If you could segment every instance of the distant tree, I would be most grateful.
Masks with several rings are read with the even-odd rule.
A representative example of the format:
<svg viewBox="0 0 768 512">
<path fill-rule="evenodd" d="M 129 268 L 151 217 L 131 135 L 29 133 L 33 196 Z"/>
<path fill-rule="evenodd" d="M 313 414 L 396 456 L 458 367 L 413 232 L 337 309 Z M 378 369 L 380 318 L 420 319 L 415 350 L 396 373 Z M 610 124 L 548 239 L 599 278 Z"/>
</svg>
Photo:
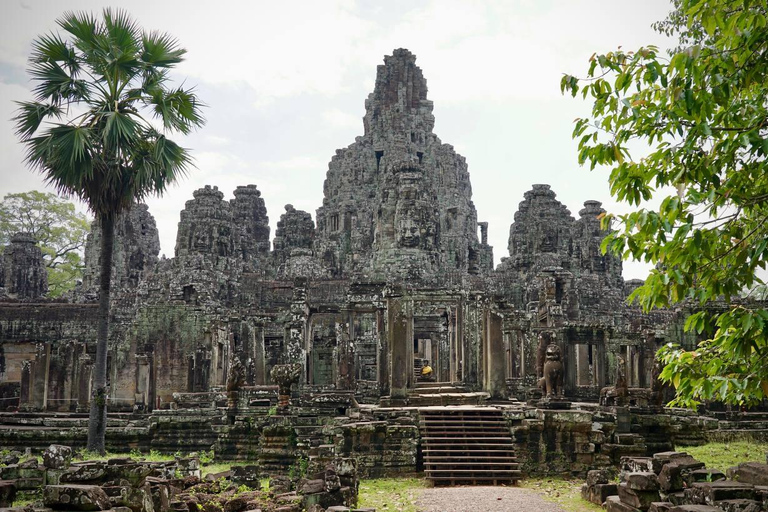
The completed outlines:
<svg viewBox="0 0 768 512">
<path fill-rule="evenodd" d="M 589 97 L 593 104 L 591 117 L 576 120 L 573 136 L 579 140 L 579 163 L 611 166 L 609 180 L 612 196 L 635 207 L 631 214 L 604 217 L 604 227 L 612 223 L 619 229 L 604 240 L 603 249 L 655 265 L 644 284 L 630 296 L 647 310 L 687 301 L 698 306 L 698 311 L 687 319 L 685 329 L 705 338 L 691 351 L 670 343 L 659 354 L 665 364 L 661 379 L 676 385 L 676 404 L 693 407 L 701 401 L 718 400 L 734 404 L 750 404 L 768 397 L 768 311 L 731 300 L 747 290 L 758 289 L 764 284 L 756 271 L 766 268 L 768 257 L 768 5 L 765 0 L 674 0 L 670 16 L 654 26 L 660 32 L 678 37 L 679 46 L 665 53 L 650 45 L 633 52 L 621 50 L 592 56 L 585 79 L 567 75 L 561 81 L 562 90 Z M 643 206 L 650 199 L 658 200 L 659 208 Z M 721 300 L 725 308 L 704 305 Z"/>
<path fill-rule="evenodd" d="M 102 20 L 89 13 L 65 13 L 57 22 L 65 34 L 53 33 L 41 36 L 33 42 L 29 71 L 34 83 L 34 101 L 20 102 L 15 121 L 18 135 L 27 148 L 27 162 L 42 173 L 48 183 L 64 194 L 77 196 L 90 207 L 101 227 L 99 307 L 99 320 L 87 446 L 90 451 L 105 453 L 107 344 L 109 323 L 110 288 L 115 218 L 131 204 L 150 194 L 161 194 L 168 184 L 184 174 L 190 162 L 187 150 L 165 137 L 165 131 L 186 133 L 203 124 L 199 103 L 191 90 L 170 87 L 169 69 L 181 62 L 185 51 L 168 33 L 144 32 L 126 12 L 104 8 Z"/>
<path fill-rule="evenodd" d="M 87 217 L 76 210 L 74 204 L 52 193 L 31 191 L 21 193 L 7 194 L 0 203 L 0 252 L 10 241 L 11 236 L 18 232 L 29 232 L 38 242 L 41 248 L 48 274 L 49 293 L 50 297 L 57 297 L 74 287 L 82 277 L 83 263 L 82 255 L 90 225 Z"/>
</svg>

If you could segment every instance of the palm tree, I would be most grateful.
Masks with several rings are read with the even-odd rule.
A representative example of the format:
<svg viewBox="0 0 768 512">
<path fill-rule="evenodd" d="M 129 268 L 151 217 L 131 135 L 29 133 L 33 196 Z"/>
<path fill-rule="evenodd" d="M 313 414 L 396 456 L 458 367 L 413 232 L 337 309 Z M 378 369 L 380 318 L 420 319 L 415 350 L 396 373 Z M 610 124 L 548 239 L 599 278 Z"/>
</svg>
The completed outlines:
<svg viewBox="0 0 768 512">
<path fill-rule="evenodd" d="M 18 135 L 27 148 L 26 161 L 61 193 L 78 197 L 90 207 L 101 227 L 99 317 L 87 449 L 101 453 L 105 452 L 107 348 L 109 327 L 110 287 L 115 218 L 123 211 L 149 194 L 161 194 L 169 183 L 184 175 L 191 162 L 188 151 L 165 137 L 168 132 L 188 133 L 204 123 L 200 104 L 192 90 L 171 86 L 168 73 L 187 53 L 169 34 L 143 31 L 125 11 L 104 9 L 102 20 L 92 14 L 67 12 L 56 22 L 65 34 L 52 33 L 34 40 L 29 69 L 34 85 L 34 101 L 20 102 L 15 121 Z"/>
</svg>

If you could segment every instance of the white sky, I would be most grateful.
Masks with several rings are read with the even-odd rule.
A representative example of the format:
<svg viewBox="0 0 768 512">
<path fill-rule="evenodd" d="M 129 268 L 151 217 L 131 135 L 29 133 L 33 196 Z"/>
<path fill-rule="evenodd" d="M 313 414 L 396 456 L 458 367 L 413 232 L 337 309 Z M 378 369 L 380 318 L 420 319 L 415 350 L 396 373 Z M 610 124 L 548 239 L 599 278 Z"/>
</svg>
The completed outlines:
<svg viewBox="0 0 768 512">
<path fill-rule="evenodd" d="M 669 0 L 520 0 L 516 1 L 418 0 L 357 1 L 353 0 L 249 1 L 44 1 L 3 1 L 0 19 L 0 195 L 44 188 L 43 181 L 23 164 L 24 151 L 13 132 L 14 101 L 28 99 L 30 86 L 25 69 L 32 39 L 56 28 L 55 21 L 65 10 L 99 11 L 105 5 L 125 7 L 145 29 L 170 32 L 188 49 L 187 59 L 173 76 L 195 87 L 206 105 L 207 126 L 180 142 L 191 149 L 198 168 L 161 198 L 147 201 L 160 229 L 162 252 L 172 257 L 179 214 L 194 190 L 206 184 L 217 185 L 229 199 L 237 185 L 257 184 L 267 205 L 273 232 L 286 203 L 313 213 L 321 205 L 323 182 L 331 156 L 363 133 L 364 100 L 373 89 L 376 67 L 397 47 L 412 50 L 427 80 L 436 119 L 435 134 L 467 158 L 479 221 L 489 221 L 489 238 L 497 262 L 507 254 L 508 229 L 518 205 L 533 183 L 548 183 L 576 218 L 584 200 L 597 199 L 611 212 L 627 211 L 610 198 L 606 171 L 578 167 L 576 143 L 570 139 L 574 119 L 589 113 L 589 103 L 560 95 L 559 82 L 563 73 L 584 75 L 590 55 L 618 48 L 632 49 L 652 43 L 664 47 L 670 43 L 649 26 L 670 11 Z M 644 278 L 648 266 L 625 261 L 625 278 Z"/>
</svg>

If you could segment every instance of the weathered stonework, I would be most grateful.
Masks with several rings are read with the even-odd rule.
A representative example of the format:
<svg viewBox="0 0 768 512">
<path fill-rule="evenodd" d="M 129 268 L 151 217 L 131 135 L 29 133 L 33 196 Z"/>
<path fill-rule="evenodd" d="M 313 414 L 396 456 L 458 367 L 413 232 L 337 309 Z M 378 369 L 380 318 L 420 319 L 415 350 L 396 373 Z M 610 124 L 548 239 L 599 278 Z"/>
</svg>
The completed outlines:
<svg viewBox="0 0 768 512">
<path fill-rule="evenodd" d="M 725 419 L 662 414 L 663 389 L 653 388 L 654 354 L 660 345 L 671 340 L 692 348 L 697 336 L 682 331 L 688 308 L 644 313 L 624 300 L 642 282 L 622 280 L 620 259 L 601 253 L 601 203 L 587 200 L 575 219 L 549 186 L 537 184 L 524 194 L 509 231 L 508 257 L 494 270 L 487 223 L 477 221 L 466 161 L 433 133 L 434 119 L 424 77 L 410 51 L 399 49 L 378 68 L 375 89 L 366 102 L 363 135 L 331 158 L 324 185 L 324 198 L 313 223 L 311 214 L 286 205 L 271 247 L 267 213 L 260 191 L 253 185 L 238 187 L 230 201 L 214 186 L 197 189 L 181 213 L 174 257 L 160 259 L 156 226 L 145 205 L 135 205 L 117 224 L 108 374 L 110 410 L 133 413 L 113 419 L 107 434 L 109 446 L 167 450 L 212 450 L 228 458 L 259 460 L 262 470 L 287 473 L 298 460 L 331 452 L 357 458 L 361 474 L 414 471 L 418 463 L 418 406 L 454 404 L 477 405 L 492 397 L 503 409 L 527 472 L 581 472 L 677 442 L 697 443 L 716 432 L 726 437 L 735 430 Z M 97 322 L 98 229 L 95 225 L 86 250 L 87 269 L 82 287 L 64 302 L 45 299 L 37 248 L 23 239 L 3 255 L 1 278 L 6 294 L 0 302 L 0 393 L 5 409 L 71 412 L 87 410 Z M 51 424 L 68 426 L 52 435 L 49 430 L 0 428 L 0 445 L 41 448 L 53 441 L 76 446 L 85 440 L 85 420 L 74 415 Z M 538 409 L 521 402 L 543 397 L 537 382 L 545 375 L 546 349 L 551 344 L 562 366 L 543 393 L 573 405 L 570 410 Z M 621 399 L 598 407 L 599 391 L 613 384 L 622 368 Z M 51 420 L 30 412 L 28 417 L 0 417 L 0 423 L 41 427 Z M 272 372 L 284 364 L 296 369 L 296 383 L 288 388 Z M 274 414 L 280 384 L 284 408 Z M 428 381 L 420 371 L 427 363 L 433 370 Z"/>
<path fill-rule="evenodd" d="M 17 233 L 11 237 L 10 243 L 0 255 L 0 297 L 4 296 L 12 299 L 23 300 L 36 299 L 48 294 L 48 279 L 41 249 L 36 245 L 36 240 L 28 233 Z"/>
</svg>

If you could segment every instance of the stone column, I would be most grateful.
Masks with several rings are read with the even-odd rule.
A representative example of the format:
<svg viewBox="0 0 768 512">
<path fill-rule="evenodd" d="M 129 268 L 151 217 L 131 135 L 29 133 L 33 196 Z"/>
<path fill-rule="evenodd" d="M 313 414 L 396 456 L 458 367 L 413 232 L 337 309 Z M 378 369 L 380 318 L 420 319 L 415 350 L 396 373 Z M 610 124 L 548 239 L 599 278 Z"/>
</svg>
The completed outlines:
<svg viewBox="0 0 768 512">
<path fill-rule="evenodd" d="M 31 383 L 31 361 L 25 359 L 21 364 L 20 398 L 19 401 L 19 409 L 22 410 L 28 409 L 30 405 Z"/>
<path fill-rule="evenodd" d="M 502 316 L 497 312 L 489 310 L 486 313 L 486 345 L 485 356 L 487 360 L 486 368 L 487 376 L 486 374 L 487 390 L 493 399 L 501 399 L 506 398 L 507 393 L 506 386 L 505 355 L 502 328 Z"/>
<path fill-rule="evenodd" d="M 136 390 L 134 408 L 140 411 L 146 411 L 149 407 L 150 369 L 150 362 L 149 357 L 145 354 L 138 354 L 136 357 Z"/>
<path fill-rule="evenodd" d="M 92 363 L 90 356 L 86 354 L 82 356 L 79 362 L 78 385 L 78 395 L 77 412 L 87 412 L 89 409 L 89 401 L 91 394 L 91 385 Z"/>
<path fill-rule="evenodd" d="M 38 343 L 35 361 L 32 363 L 30 403 L 35 410 L 45 410 L 47 405 L 47 388 L 49 371 L 50 355 L 50 345 L 46 343 Z"/>
<path fill-rule="evenodd" d="M 408 389 L 413 377 L 413 320 L 408 301 L 402 297 L 390 297 L 387 301 L 387 330 L 391 364 L 390 375 L 390 397 L 403 399 L 407 397 Z"/>
<path fill-rule="evenodd" d="M 265 360 L 264 331 L 263 327 L 260 326 L 255 328 L 255 332 L 253 341 L 254 345 L 253 374 L 253 381 L 254 385 L 265 385 L 267 380 L 266 377 Z"/>
<path fill-rule="evenodd" d="M 336 386 L 340 390 L 355 390 L 356 385 L 355 372 L 355 350 L 350 334 L 350 327 L 351 323 L 342 322 L 337 325 L 338 366 L 338 370 Z"/>
</svg>

